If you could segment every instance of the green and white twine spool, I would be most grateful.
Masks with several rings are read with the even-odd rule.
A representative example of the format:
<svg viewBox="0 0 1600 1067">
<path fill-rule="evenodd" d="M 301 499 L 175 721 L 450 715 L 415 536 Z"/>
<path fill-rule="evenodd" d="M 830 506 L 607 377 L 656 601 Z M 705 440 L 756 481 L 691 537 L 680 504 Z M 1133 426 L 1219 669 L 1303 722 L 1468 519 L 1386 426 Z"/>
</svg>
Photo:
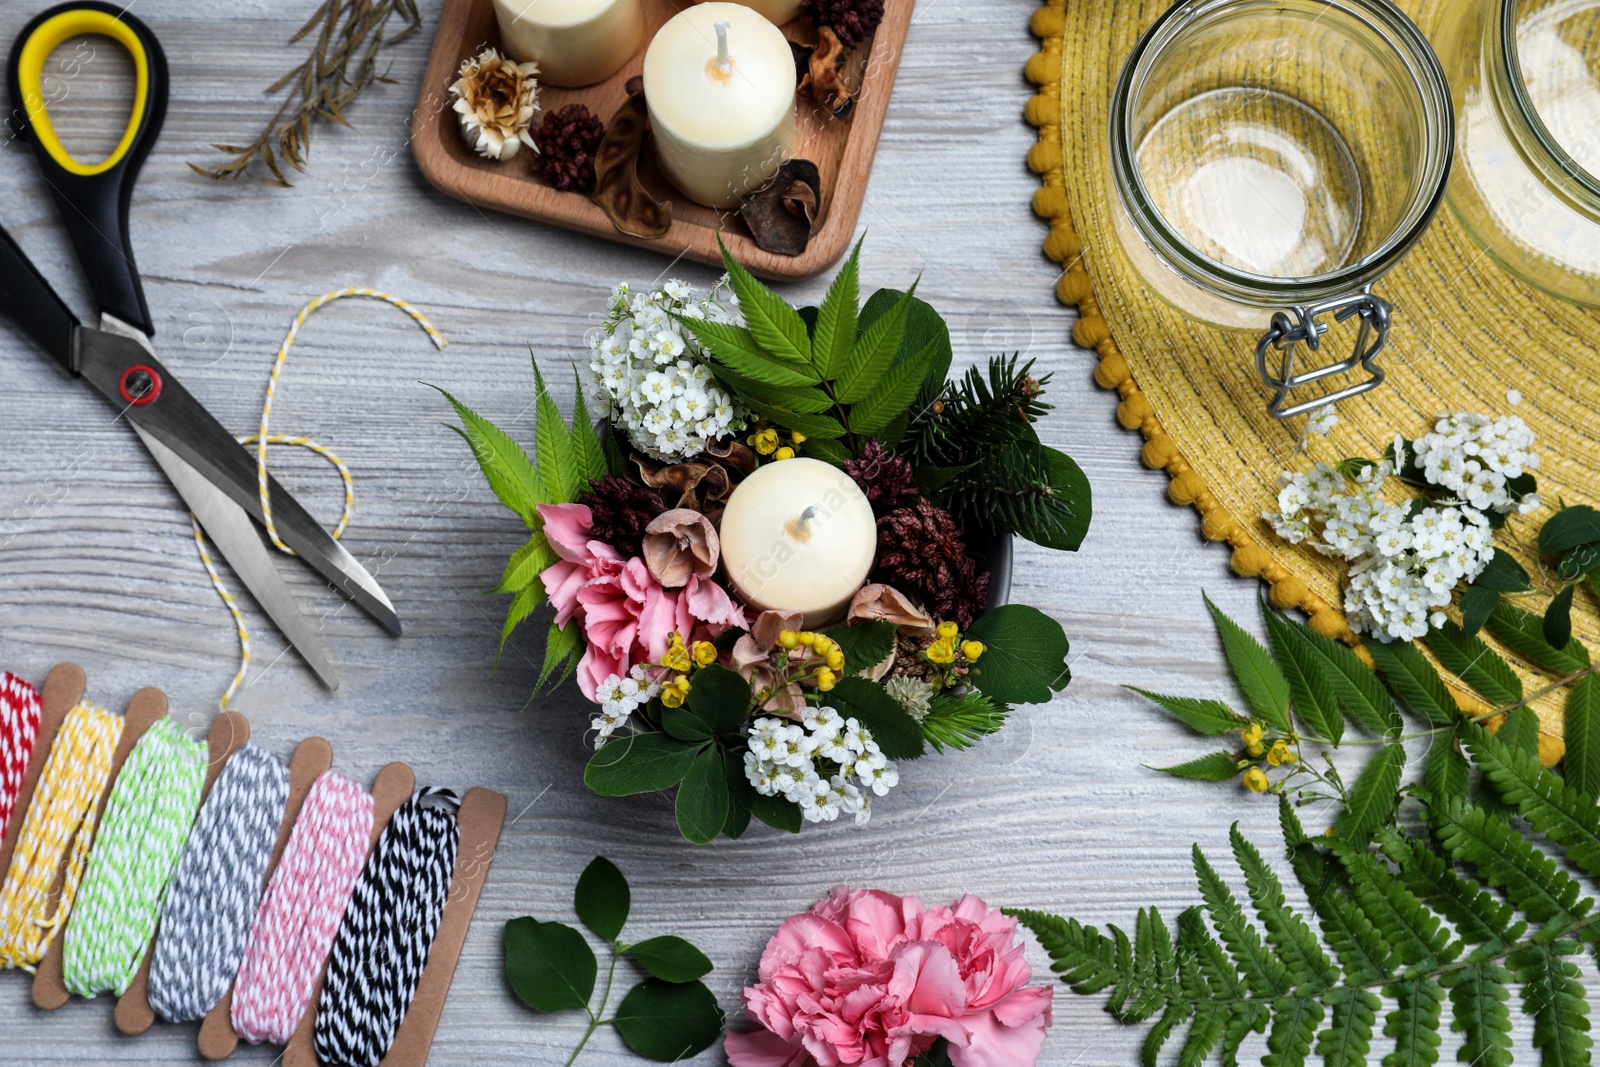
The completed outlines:
<svg viewBox="0 0 1600 1067">
<path fill-rule="evenodd" d="M 72 993 L 91 997 L 102 991 L 124 994 L 137 973 L 155 929 L 163 896 L 184 847 L 199 804 L 208 763 L 207 745 L 190 739 L 170 716 L 155 723 L 135 745 L 115 783 L 64 938 L 64 983 Z"/>
</svg>

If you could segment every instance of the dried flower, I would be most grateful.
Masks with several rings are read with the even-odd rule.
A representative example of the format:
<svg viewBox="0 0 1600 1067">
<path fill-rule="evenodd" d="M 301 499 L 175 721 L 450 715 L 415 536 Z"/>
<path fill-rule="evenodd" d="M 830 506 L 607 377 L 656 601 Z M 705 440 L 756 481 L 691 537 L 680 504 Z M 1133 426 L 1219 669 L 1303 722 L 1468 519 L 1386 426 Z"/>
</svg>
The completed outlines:
<svg viewBox="0 0 1600 1067">
<path fill-rule="evenodd" d="M 867 621 L 887 621 L 893 623 L 905 633 L 921 634 L 930 632 L 933 627 L 933 619 L 898 589 L 882 583 L 873 583 L 865 586 L 854 595 L 847 612 L 846 622 Z"/>
<path fill-rule="evenodd" d="M 896 509 L 878 520 L 879 546 L 877 569 L 890 583 L 919 595 L 935 616 L 956 621 L 963 628 L 969 627 L 987 605 L 988 573 L 981 572 L 968 552 L 962 532 L 949 512 L 920 497 L 914 505 Z"/>
<path fill-rule="evenodd" d="M 588 193 L 594 190 L 596 182 L 594 159 L 605 132 L 605 124 L 582 104 L 569 104 L 547 115 L 534 134 L 535 146 L 539 154 L 539 167 L 557 189 Z"/>
<path fill-rule="evenodd" d="M 699 512 L 681 508 L 667 511 L 656 517 L 646 526 L 643 541 L 643 557 L 652 575 L 667 589 L 685 585 L 693 574 L 708 580 L 715 571 L 720 553 L 718 534 L 711 522 Z"/>
<path fill-rule="evenodd" d="M 660 496 L 651 489 L 636 484 L 622 477 L 609 475 L 591 483 L 590 491 L 580 496 L 576 502 L 589 508 L 592 516 L 592 536 L 616 549 L 625 557 L 642 555 L 645 530 L 650 521 L 665 510 Z"/>
<path fill-rule="evenodd" d="M 937 691 L 935 686 L 924 679 L 903 675 L 890 678 L 885 684 L 886 691 L 911 717 L 919 722 L 923 721 L 930 709 L 931 698 Z"/>
<path fill-rule="evenodd" d="M 912 466 L 908 460 L 891 453 L 875 439 L 867 442 L 857 458 L 844 460 L 843 467 L 871 503 L 886 508 L 898 507 L 909 497 L 915 494 Z"/>
<path fill-rule="evenodd" d="M 538 150 L 529 126 L 539 110 L 538 98 L 537 65 L 531 62 L 521 64 L 501 55 L 493 48 L 487 48 L 476 56 L 463 61 L 456 81 L 449 87 L 464 135 L 477 153 L 489 159 L 505 160 L 515 156 L 521 143 Z"/>
</svg>

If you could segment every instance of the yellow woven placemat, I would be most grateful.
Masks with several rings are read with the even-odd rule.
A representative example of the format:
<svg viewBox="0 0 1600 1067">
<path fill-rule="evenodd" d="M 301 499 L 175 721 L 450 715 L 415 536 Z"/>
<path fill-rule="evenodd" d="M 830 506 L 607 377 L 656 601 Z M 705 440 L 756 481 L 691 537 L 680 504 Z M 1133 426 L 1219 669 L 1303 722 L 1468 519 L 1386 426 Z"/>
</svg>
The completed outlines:
<svg viewBox="0 0 1600 1067">
<path fill-rule="evenodd" d="M 1144 437 L 1143 462 L 1168 471 L 1170 499 L 1198 510 L 1204 537 L 1231 545 L 1234 570 L 1267 581 L 1274 605 L 1304 610 L 1318 631 L 1352 640 L 1341 606 L 1341 564 L 1279 540 L 1258 516 L 1275 505 L 1277 473 L 1294 465 L 1300 420 L 1280 424 L 1265 413 L 1266 394 L 1252 366 L 1253 337 L 1196 324 L 1146 290 L 1119 247 L 1111 225 L 1115 196 L 1109 169 L 1106 110 L 1123 61 L 1144 29 L 1167 7 L 1168 0 L 1047 0 L 1031 20 L 1042 46 L 1025 71 L 1039 88 L 1025 112 L 1040 133 L 1028 161 L 1041 180 L 1033 208 L 1051 224 L 1044 251 L 1063 267 L 1056 288 L 1059 299 L 1080 309 L 1074 339 L 1099 353 L 1095 381 L 1120 395 L 1117 420 Z M 1520 415 L 1536 433 L 1543 464 L 1537 473 L 1546 509 L 1512 521 L 1498 540 L 1538 576 L 1532 538 L 1557 499 L 1593 503 L 1600 493 L 1600 316 L 1541 295 L 1498 269 L 1444 208 L 1424 240 L 1377 289 L 1398 308 L 1385 363 L 1388 383 L 1341 406 L 1332 442 L 1343 454 L 1376 456 L 1396 432 L 1415 438 L 1447 409 Z M 1545 732 L 1541 755 L 1551 763 L 1562 753 L 1560 700 L 1536 701 Z M 1594 611 L 1574 610 L 1575 635 L 1592 647 L 1600 644 Z M 1447 0 L 1402 0 L 1401 6 L 1426 29 L 1428 12 Z M 1509 654 L 1532 692 L 1552 680 Z M 1482 708 L 1482 704 L 1456 684 L 1463 706 Z M 1507 400 L 1512 388 L 1523 396 L 1515 408 Z"/>
</svg>

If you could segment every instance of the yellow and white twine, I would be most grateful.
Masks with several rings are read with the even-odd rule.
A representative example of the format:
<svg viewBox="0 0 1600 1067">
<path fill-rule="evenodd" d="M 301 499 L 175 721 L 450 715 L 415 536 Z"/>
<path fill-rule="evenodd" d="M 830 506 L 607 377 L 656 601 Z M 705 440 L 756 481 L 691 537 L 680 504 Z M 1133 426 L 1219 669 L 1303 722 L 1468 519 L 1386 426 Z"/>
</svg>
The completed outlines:
<svg viewBox="0 0 1600 1067">
<path fill-rule="evenodd" d="M 99 800 L 109 778 L 124 719 L 101 708 L 81 702 L 66 715 L 41 773 L 0 892 L 0 967 L 32 970 L 43 957 L 57 929 L 69 914 L 94 837 Z M 50 892 L 64 856 L 67 862 L 59 899 L 50 913 Z"/>
<path fill-rule="evenodd" d="M 298 333 L 312 313 L 329 303 L 347 297 L 368 297 L 386 301 L 409 315 L 441 351 L 449 342 L 415 306 L 388 293 L 368 288 L 346 288 L 322 295 L 311 301 L 298 312 L 277 353 L 269 378 L 258 433 L 238 437 L 240 444 L 256 444 L 258 489 L 266 530 L 273 544 L 285 554 L 297 554 L 280 539 L 273 520 L 268 484 L 267 445 L 278 444 L 304 447 L 329 461 L 337 470 L 344 484 L 344 500 L 342 514 L 331 536 L 337 540 L 345 530 L 353 514 L 354 486 L 349 470 L 339 457 L 328 448 L 307 437 L 269 433 L 269 421 L 280 377 Z M 239 639 L 241 656 L 239 669 L 218 703 L 224 710 L 245 677 L 250 661 L 249 636 L 237 602 L 224 585 L 211 557 L 199 524 L 191 514 L 191 521 L 200 558 L 216 590 L 233 618 Z"/>
</svg>

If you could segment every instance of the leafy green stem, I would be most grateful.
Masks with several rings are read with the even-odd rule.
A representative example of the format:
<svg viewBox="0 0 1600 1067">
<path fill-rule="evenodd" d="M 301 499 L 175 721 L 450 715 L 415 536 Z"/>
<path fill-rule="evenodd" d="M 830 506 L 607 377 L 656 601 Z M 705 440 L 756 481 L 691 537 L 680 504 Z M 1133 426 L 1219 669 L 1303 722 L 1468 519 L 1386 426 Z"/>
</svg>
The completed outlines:
<svg viewBox="0 0 1600 1067">
<path fill-rule="evenodd" d="M 567 1061 L 565 1067 L 572 1067 L 587 1044 L 599 1027 L 614 1021 L 602 1018 L 609 1003 L 618 959 L 620 954 L 617 944 L 613 943 L 611 947 L 611 960 L 598 1011 L 585 1007 L 590 1019 L 589 1025 L 584 1035 Z"/>
</svg>

